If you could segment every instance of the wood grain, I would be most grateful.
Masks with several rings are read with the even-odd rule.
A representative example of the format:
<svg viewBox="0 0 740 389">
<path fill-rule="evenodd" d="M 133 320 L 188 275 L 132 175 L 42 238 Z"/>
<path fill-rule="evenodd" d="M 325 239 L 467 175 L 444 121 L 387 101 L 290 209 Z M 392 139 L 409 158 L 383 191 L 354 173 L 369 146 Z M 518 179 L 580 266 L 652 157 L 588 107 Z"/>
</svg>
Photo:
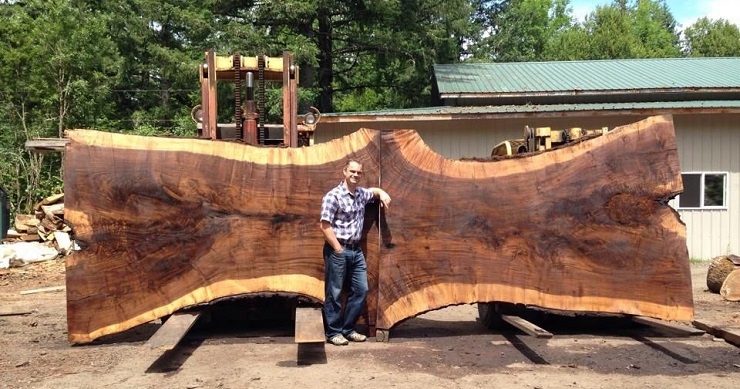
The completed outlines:
<svg viewBox="0 0 740 389">
<path fill-rule="evenodd" d="M 366 180 L 377 186 L 378 178 L 378 134 L 370 131 L 360 131 L 340 140 L 304 149 L 261 148 L 233 143 L 191 139 L 152 138 L 87 131 L 73 131 L 65 156 L 65 217 L 75 232 L 75 238 L 82 249 L 67 259 L 68 338 L 74 343 L 84 343 L 104 335 L 118 332 L 172 313 L 182 308 L 224 297 L 264 292 L 287 292 L 321 301 L 324 295 L 323 282 L 322 235 L 318 225 L 321 197 L 339 183 L 345 158 L 351 156 L 363 162 L 368 172 Z"/>
<path fill-rule="evenodd" d="M 382 243 L 379 275 L 377 328 L 388 329 L 413 315 L 453 304 L 500 301 L 533 305 L 552 309 L 633 314 L 672 320 L 692 320 L 693 308 L 689 263 L 685 239 L 685 227 L 667 201 L 682 190 L 674 129 L 670 117 L 656 117 L 617 129 L 604 136 L 541 154 L 493 162 L 457 161 L 446 160 L 428 148 L 414 131 L 397 131 L 383 135 L 383 187 L 394 196 L 393 210 L 387 215 L 387 239 Z"/>
<path fill-rule="evenodd" d="M 732 301 L 740 301 L 740 269 L 736 269 L 731 272 L 724 281 L 720 290 L 720 294 L 725 300 Z"/>
<path fill-rule="evenodd" d="M 670 117 L 656 117 L 617 129 L 607 135 L 548 152 L 491 162 L 447 160 L 430 150 L 413 130 L 379 131 L 363 129 L 340 139 L 310 147 L 294 149 L 263 148 L 221 141 L 143 137 L 88 131 L 72 131 L 65 155 L 65 216 L 82 248 L 67 259 L 68 332 L 71 343 L 83 343 L 168 315 L 182 308 L 227 297 L 267 292 L 289 293 L 323 301 L 323 239 L 318 226 L 321 197 L 341 180 L 341 168 L 349 157 L 364 163 L 364 186 L 382 186 L 394 199 L 387 213 L 374 204 L 368 205 L 363 244 L 367 258 L 370 290 L 366 320 L 371 329 L 387 329 L 422 312 L 455 304 L 498 301 L 536 305 L 552 309 L 633 314 L 671 320 L 691 320 L 693 311 L 685 227 L 666 202 L 682 190 L 673 126 Z"/>
</svg>

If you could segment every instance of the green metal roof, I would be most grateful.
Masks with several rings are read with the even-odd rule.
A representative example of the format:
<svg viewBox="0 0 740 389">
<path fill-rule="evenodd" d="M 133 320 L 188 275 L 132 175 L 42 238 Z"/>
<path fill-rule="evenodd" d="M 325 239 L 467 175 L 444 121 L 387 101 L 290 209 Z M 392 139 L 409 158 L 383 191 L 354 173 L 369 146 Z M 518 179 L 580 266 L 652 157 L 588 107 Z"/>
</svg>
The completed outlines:
<svg viewBox="0 0 740 389">
<path fill-rule="evenodd" d="M 551 114 L 559 116 L 571 115 L 580 116 L 595 113 L 608 114 L 612 112 L 621 112 L 630 111 L 641 114 L 674 114 L 698 112 L 711 112 L 740 113 L 740 100 L 711 100 L 709 101 L 677 101 L 655 102 L 619 103 L 558 104 L 534 105 L 535 104 L 492 106 L 443 106 L 395 110 L 384 110 L 322 114 L 321 120 L 325 122 L 349 122 L 415 120 L 446 120 L 451 117 L 462 118 L 479 118 L 490 115 L 500 117 L 527 115 L 546 115 Z"/>
<path fill-rule="evenodd" d="M 437 86 L 442 98 L 463 95 L 496 95 L 542 93 L 591 93 L 640 90 L 645 91 L 666 91 L 691 92 L 699 90 L 710 91 L 740 90 L 740 56 L 730 58 L 695 58 L 639 59 L 543 62 L 437 64 L 434 69 Z"/>
</svg>

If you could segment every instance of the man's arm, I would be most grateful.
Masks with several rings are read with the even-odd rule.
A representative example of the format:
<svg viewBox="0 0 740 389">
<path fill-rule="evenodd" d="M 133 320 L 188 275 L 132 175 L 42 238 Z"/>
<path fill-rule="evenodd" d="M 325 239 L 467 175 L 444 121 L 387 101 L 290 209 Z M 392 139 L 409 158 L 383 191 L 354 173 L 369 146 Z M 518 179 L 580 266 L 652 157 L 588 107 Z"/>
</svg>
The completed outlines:
<svg viewBox="0 0 740 389">
<path fill-rule="evenodd" d="M 331 225 L 327 220 L 321 220 L 321 230 L 324 235 L 327 242 L 331 245 L 335 252 L 343 252 L 343 247 L 338 241 Z"/>
<path fill-rule="evenodd" d="M 383 189 L 375 187 L 371 187 L 373 188 L 368 188 L 373 194 L 374 198 L 375 198 L 379 199 L 383 207 L 388 208 L 391 201 L 390 197 Z"/>
</svg>

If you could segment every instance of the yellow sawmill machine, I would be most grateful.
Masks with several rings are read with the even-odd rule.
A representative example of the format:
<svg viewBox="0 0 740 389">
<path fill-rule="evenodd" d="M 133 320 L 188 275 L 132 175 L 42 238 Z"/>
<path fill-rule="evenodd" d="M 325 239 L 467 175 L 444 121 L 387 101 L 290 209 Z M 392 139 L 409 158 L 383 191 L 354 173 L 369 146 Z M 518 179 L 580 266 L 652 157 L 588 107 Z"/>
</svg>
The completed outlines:
<svg viewBox="0 0 740 389">
<path fill-rule="evenodd" d="M 491 156 L 508 156 L 530 152 L 534 152 L 546 150 L 588 137 L 598 136 L 608 133 L 608 127 L 589 130 L 577 127 L 561 130 L 555 130 L 550 127 L 539 127 L 533 128 L 525 125 L 524 134 L 524 138 L 520 139 L 506 140 L 498 144 L 492 149 Z"/>
</svg>

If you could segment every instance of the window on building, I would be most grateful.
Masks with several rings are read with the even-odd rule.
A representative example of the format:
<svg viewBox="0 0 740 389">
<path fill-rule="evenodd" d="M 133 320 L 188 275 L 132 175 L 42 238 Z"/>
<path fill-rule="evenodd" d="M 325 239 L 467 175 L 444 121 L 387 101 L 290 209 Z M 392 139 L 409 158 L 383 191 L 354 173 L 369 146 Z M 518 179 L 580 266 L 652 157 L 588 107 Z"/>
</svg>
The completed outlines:
<svg viewBox="0 0 740 389">
<path fill-rule="evenodd" d="M 682 176 L 684 191 L 678 198 L 678 202 L 679 208 L 720 209 L 726 208 L 727 190 L 728 187 L 727 182 L 728 173 L 724 172 L 706 172 L 702 173 L 683 173 Z"/>
</svg>

